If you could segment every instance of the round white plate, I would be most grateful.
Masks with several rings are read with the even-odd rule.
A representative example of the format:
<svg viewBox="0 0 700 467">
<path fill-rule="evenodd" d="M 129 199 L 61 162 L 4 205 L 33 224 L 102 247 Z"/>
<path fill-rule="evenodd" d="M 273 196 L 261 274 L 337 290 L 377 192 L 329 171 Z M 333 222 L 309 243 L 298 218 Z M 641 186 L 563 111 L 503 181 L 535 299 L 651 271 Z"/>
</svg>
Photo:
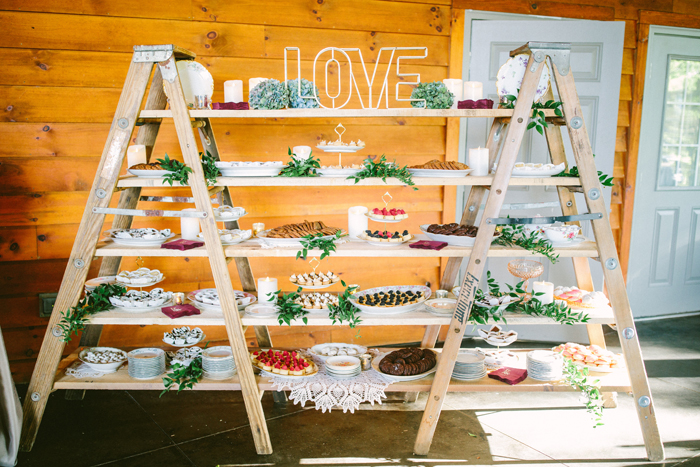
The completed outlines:
<svg viewBox="0 0 700 467">
<path fill-rule="evenodd" d="M 555 247 L 568 247 L 577 245 L 587 240 L 586 239 L 583 235 L 579 235 L 570 241 L 564 242 L 551 242 L 552 246 Z"/>
<path fill-rule="evenodd" d="M 367 213 L 365 213 L 365 216 L 369 219 L 376 222 L 389 223 L 397 223 L 402 221 L 408 219 L 408 217 L 401 219 L 380 219 L 373 217 Z"/>
<path fill-rule="evenodd" d="M 460 178 L 466 176 L 473 171 L 473 169 L 457 170 L 426 169 L 417 169 L 409 168 L 408 170 L 413 176 L 420 177 L 432 177 L 455 178 Z"/>
<path fill-rule="evenodd" d="M 270 229 L 259 232 L 256 237 L 263 239 L 267 242 L 275 246 L 301 246 L 301 242 L 302 238 L 268 238 L 267 235 L 269 233 Z M 335 235 L 327 235 L 327 236 L 318 237 L 325 240 L 332 239 Z M 341 236 L 348 233 L 344 230 L 341 231 Z"/>
<path fill-rule="evenodd" d="M 183 92 L 187 103 L 190 108 L 195 108 L 195 102 L 194 96 L 199 95 L 207 95 L 207 99 L 210 103 L 214 89 L 214 81 L 210 72 L 201 64 L 192 60 L 177 61 L 177 67 Z M 167 88 L 163 86 L 165 92 L 167 97 Z"/>
<path fill-rule="evenodd" d="M 219 169 L 222 175 L 226 177 L 272 177 L 278 175 L 282 169 L 286 167 L 286 165 L 252 166 L 231 166 L 224 162 L 217 162 L 216 165 Z"/>
<path fill-rule="evenodd" d="M 226 246 L 235 245 L 243 242 L 249 240 L 252 236 L 252 230 L 245 230 L 246 233 L 242 236 L 235 240 L 229 241 L 225 241 L 221 240 L 221 242 L 222 246 Z M 197 235 L 199 241 L 204 241 L 203 234 L 201 233 Z M 242 229 L 237 229 L 240 230 L 244 230 Z M 221 233 L 220 236 L 221 238 Z"/>
<path fill-rule="evenodd" d="M 437 315 L 444 316 L 450 316 L 455 312 L 457 300 L 448 298 L 437 298 L 435 299 L 426 300 L 425 305 L 425 309 L 430 312 Z M 439 303 L 447 303 L 452 305 L 452 307 L 448 309 L 444 308 L 436 308 L 432 305 Z"/>
<path fill-rule="evenodd" d="M 549 164 L 545 164 L 540 167 L 535 168 L 533 165 L 522 167 L 514 167 L 512 171 L 512 177 L 520 178 L 527 177 L 550 177 L 565 171 L 565 164 L 563 163 L 558 165 Z M 497 164 L 494 164 L 492 171 L 494 174 L 497 168 Z"/>
<path fill-rule="evenodd" d="M 432 292 L 429 287 L 423 286 L 386 286 L 373 288 L 357 292 L 350 297 L 350 302 L 363 312 L 376 315 L 391 315 L 404 313 L 416 310 L 421 307 L 430 297 Z M 394 307 L 378 307 L 362 305 L 358 303 L 357 298 L 363 295 L 372 295 L 375 293 L 397 290 L 405 292 L 409 290 L 414 292 L 419 291 L 423 292 L 424 299 L 416 303 Z"/>
<path fill-rule="evenodd" d="M 278 312 L 278 308 L 274 305 L 260 303 L 260 304 L 249 305 L 245 309 L 246 314 L 252 317 L 259 318 L 264 318 L 277 316 Z"/>
<path fill-rule="evenodd" d="M 357 174 L 361 169 L 317 169 L 317 173 L 322 177 L 348 177 Z"/>
<path fill-rule="evenodd" d="M 397 376 L 384 373 L 379 369 L 379 365 L 382 360 L 388 353 L 381 353 L 377 356 L 373 358 L 372 363 L 372 368 L 383 376 L 393 381 L 409 381 L 421 379 L 431 374 L 436 372 L 439 364 L 441 353 L 437 352 L 434 352 L 436 356 L 436 365 L 431 369 L 423 373 L 417 375 L 405 376 Z"/>
<path fill-rule="evenodd" d="M 136 289 L 137 288 L 144 288 L 151 287 L 161 282 L 166 278 L 164 277 L 158 281 L 142 284 L 137 284 L 127 283 L 119 281 L 117 276 L 116 283 L 125 287 Z"/>
<path fill-rule="evenodd" d="M 241 215 L 236 216 L 226 217 L 216 216 L 216 211 L 214 216 L 216 221 L 219 222 L 230 222 L 235 221 L 247 215 L 248 214 L 245 210 Z"/>
<path fill-rule="evenodd" d="M 148 170 L 128 169 L 127 171 L 131 174 L 139 178 L 154 179 L 160 178 L 169 173 L 171 171 L 163 170 Z"/>
<path fill-rule="evenodd" d="M 336 282 L 331 282 L 331 284 L 319 285 L 303 285 L 296 283 L 289 281 L 296 286 L 301 287 L 304 289 L 311 290 L 315 290 L 324 289 L 336 284 L 341 281 L 340 280 L 339 278 Z"/>
<path fill-rule="evenodd" d="M 140 307 L 114 307 L 113 310 L 118 310 L 123 312 L 134 313 L 144 313 L 152 311 L 159 311 L 161 308 L 173 305 L 173 301 L 171 299 L 158 306 Z"/>
<path fill-rule="evenodd" d="M 203 341 L 206 337 L 206 335 L 202 335 L 202 338 L 196 342 L 192 343 L 178 344 L 171 344 L 163 340 L 163 342 L 167 345 L 180 348 L 191 347 Z"/>
<path fill-rule="evenodd" d="M 103 231 L 103 235 L 115 243 L 115 244 L 131 246 L 155 246 L 160 245 L 172 238 L 177 234 L 172 233 L 169 236 L 155 239 L 126 238 L 119 238 L 113 235 L 118 229 L 111 229 L 104 232 Z"/>
<path fill-rule="evenodd" d="M 356 152 L 365 148 L 365 146 L 334 146 L 329 145 L 325 146 L 316 146 L 316 148 L 325 152 L 344 153 L 352 153 Z"/>
<path fill-rule="evenodd" d="M 496 85 L 499 97 L 504 97 L 508 95 L 518 96 L 518 92 L 520 88 L 526 71 L 529 58 L 529 54 L 520 54 L 508 59 L 505 64 L 501 66 L 497 74 L 497 80 Z M 540 100 L 546 93 L 549 88 L 550 82 L 550 73 L 549 66 L 545 63 L 535 94 L 535 101 Z"/>
<path fill-rule="evenodd" d="M 206 304 L 195 299 L 197 293 L 203 290 L 209 290 L 207 289 L 198 289 L 187 294 L 187 298 L 197 307 L 206 310 L 217 312 L 222 312 L 221 305 Z M 245 308 L 245 307 L 253 304 L 257 302 L 257 297 L 251 293 L 234 290 L 234 294 L 243 294 L 245 298 L 250 298 L 253 300 L 248 303 L 244 305 L 238 305 L 238 309 L 242 312 Z"/>
<path fill-rule="evenodd" d="M 409 239 L 405 240 L 403 240 L 400 242 L 385 242 L 369 240 L 362 238 L 358 236 L 357 238 L 371 245 L 383 247 L 396 247 L 415 239 L 415 238 L 412 234 Z"/>
<path fill-rule="evenodd" d="M 96 278 L 90 279 L 85 282 L 85 289 L 88 291 L 92 291 L 97 287 L 102 284 L 116 284 L 116 276 L 102 276 Z"/>
<path fill-rule="evenodd" d="M 332 356 L 322 355 L 322 350 L 328 347 L 346 348 L 354 348 L 357 352 L 356 356 L 358 357 L 368 351 L 366 347 L 354 344 L 336 343 L 325 343 L 323 344 L 318 344 L 312 347 L 309 351 L 313 356 L 325 361 Z"/>
<path fill-rule="evenodd" d="M 354 373 L 360 368 L 361 362 L 359 358 L 355 356 L 331 356 L 325 360 L 326 369 L 335 374 L 343 374 Z"/>
</svg>

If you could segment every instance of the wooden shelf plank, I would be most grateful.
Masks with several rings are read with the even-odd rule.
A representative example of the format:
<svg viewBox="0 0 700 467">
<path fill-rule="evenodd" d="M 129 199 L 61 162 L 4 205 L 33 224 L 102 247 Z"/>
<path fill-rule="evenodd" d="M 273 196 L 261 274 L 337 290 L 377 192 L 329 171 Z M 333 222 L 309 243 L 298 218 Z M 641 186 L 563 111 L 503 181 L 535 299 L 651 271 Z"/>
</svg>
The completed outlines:
<svg viewBox="0 0 700 467">
<path fill-rule="evenodd" d="M 357 186 L 406 186 L 400 181 L 393 178 L 387 179 L 386 183 L 379 178 L 365 179 L 356 184 L 351 180 L 340 177 L 300 177 L 296 178 L 280 177 L 218 177 L 216 186 L 253 187 L 334 187 Z M 441 177 L 414 177 L 415 186 L 490 186 L 494 176 L 468 176 L 459 178 Z M 580 178 L 568 177 L 547 177 L 519 178 L 510 178 L 510 186 L 561 186 L 580 187 Z M 118 187 L 171 187 L 162 178 L 154 179 L 140 178 L 133 176 L 123 176 L 118 183 Z M 177 184 L 174 188 L 180 188 Z"/>
<path fill-rule="evenodd" d="M 90 320 L 90 324 L 109 325 L 152 325 L 193 326 L 224 326 L 223 314 L 205 310 L 200 315 L 188 316 L 173 320 L 159 311 L 154 311 L 143 313 L 132 313 L 121 311 L 106 311 L 93 316 Z M 452 316 L 439 316 L 425 311 L 416 311 L 398 315 L 381 316 L 362 313 L 358 314 L 362 320 L 361 326 L 394 325 L 449 325 Z M 509 325 L 524 324 L 545 324 L 558 325 L 553 320 L 549 318 L 510 313 L 504 315 Z M 584 311 L 591 318 L 587 324 L 615 324 L 612 310 L 608 307 Z M 244 314 L 241 319 L 244 326 L 280 326 L 276 317 L 262 318 L 251 317 Z M 334 324 L 327 314 L 309 314 L 308 319 L 308 326 L 330 326 Z M 292 321 L 292 326 L 306 326 L 301 320 Z"/>
<path fill-rule="evenodd" d="M 77 379 L 64 373 L 64 369 L 76 360 L 79 349 L 61 362 L 54 381 L 54 389 L 136 390 L 162 390 L 164 386 L 161 377 L 145 381 L 132 379 L 129 375 L 125 366 L 115 373 L 96 378 Z M 569 392 L 573 389 L 567 384 L 561 381 L 555 382 L 541 382 L 528 378 L 524 381 L 514 386 L 499 382 L 487 377 L 471 382 L 451 380 L 448 388 L 449 392 Z M 630 390 L 630 384 L 627 372 L 624 368 L 608 374 L 596 373 L 594 377 L 600 379 L 602 392 L 626 392 Z M 432 375 L 423 379 L 415 381 L 393 383 L 385 390 L 391 392 L 419 392 L 430 391 L 433 379 Z M 218 381 L 203 379 L 194 386 L 193 390 L 240 390 L 239 376 L 235 375 L 227 380 Z M 256 375 L 257 386 L 262 390 L 274 390 L 268 379 Z M 520 357 L 518 363 L 514 367 L 525 367 L 525 351 L 515 351 Z"/>
<path fill-rule="evenodd" d="M 439 251 L 409 248 L 408 244 L 391 247 L 380 247 L 357 240 L 351 240 L 346 243 L 337 245 L 337 250 L 331 256 L 338 257 L 468 257 L 471 253 L 471 247 L 448 246 Z M 158 257 L 206 257 L 207 253 L 204 247 L 196 248 L 184 251 L 168 249 L 157 247 L 134 247 L 101 242 L 98 246 L 95 256 Z M 264 249 L 255 241 L 247 241 L 236 245 L 223 247 L 227 257 L 295 257 L 299 247 L 285 247 L 270 249 Z M 598 254 L 595 243 L 591 241 L 585 241 L 575 246 L 557 248 L 556 252 L 561 257 L 584 257 L 597 258 Z M 520 257 L 541 256 L 519 248 L 508 248 L 501 246 L 495 245 L 490 248 L 488 257 Z M 322 255 L 322 250 L 308 250 L 308 256 L 318 256 Z M 427 240 L 426 236 L 418 234 L 415 240 Z"/>
<path fill-rule="evenodd" d="M 340 118 L 405 117 L 450 117 L 479 118 L 512 117 L 513 109 L 438 109 L 434 110 L 409 108 L 389 109 L 320 109 L 253 110 L 238 111 L 234 110 L 188 110 L 191 118 L 271 118 L 275 119 L 292 118 Z M 142 110 L 139 118 L 172 118 L 171 110 Z M 556 117 L 554 110 L 544 110 L 546 117 Z"/>
</svg>

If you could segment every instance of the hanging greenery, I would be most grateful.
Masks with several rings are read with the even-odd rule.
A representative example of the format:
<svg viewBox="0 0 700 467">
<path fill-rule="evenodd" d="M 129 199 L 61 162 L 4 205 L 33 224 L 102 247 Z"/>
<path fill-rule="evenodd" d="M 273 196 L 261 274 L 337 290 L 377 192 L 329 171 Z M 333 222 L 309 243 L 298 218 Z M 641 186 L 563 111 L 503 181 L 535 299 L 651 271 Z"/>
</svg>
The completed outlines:
<svg viewBox="0 0 700 467">
<path fill-rule="evenodd" d="M 589 369 L 585 367 L 581 367 L 577 365 L 570 359 L 563 357 L 564 361 L 563 372 L 564 378 L 571 387 L 581 392 L 584 404 L 587 410 L 592 416 L 594 420 L 594 428 L 603 425 L 602 419 L 603 415 L 603 398 L 601 394 L 599 385 L 600 381 L 597 379 L 591 381 L 589 375 Z"/>
<path fill-rule="evenodd" d="M 278 321 L 280 325 L 286 324 L 291 327 L 291 322 L 297 319 L 301 318 L 304 324 L 308 324 L 308 320 L 306 316 L 310 313 L 303 309 L 302 305 L 295 302 L 299 297 L 303 287 L 298 287 L 296 291 L 288 294 L 283 294 L 279 297 L 276 305 L 278 308 Z M 282 292 L 279 290 L 274 294 L 278 295 Z"/>
<path fill-rule="evenodd" d="M 335 241 L 341 238 L 342 231 L 338 230 L 331 238 L 322 238 L 326 235 L 319 233 L 312 235 L 307 235 L 301 238 L 302 249 L 296 253 L 296 259 L 302 259 L 306 260 L 308 252 L 308 250 L 318 249 L 323 251 L 320 257 L 320 261 L 331 254 L 329 253 L 336 251 L 336 246 Z"/>
<path fill-rule="evenodd" d="M 330 304 L 328 305 L 329 311 L 329 316 L 332 320 L 332 324 L 347 322 L 350 328 L 354 328 L 360 324 L 361 318 L 356 314 L 361 311 L 349 300 L 353 293 L 357 290 L 357 286 L 347 286 L 345 282 L 341 280 L 341 285 L 346 288 L 343 293 L 338 296 L 339 301 L 338 305 Z M 358 335 L 355 337 L 360 337 L 358 328 Z"/>
<path fill-rule="evenodd" d="M 380 178 L 386 183 L 386 178 L 395 178 L 408 185 L 413 187 L 413 190 L 418 190 L 406 165 L 402 169 L 397 163 L 387 163 L 384 154 L 376 162 L 370 158 L 364 160 L 362 169 L 354 175 L 347 177 L 357 184 L 360 180 L 368 178 Z"/>
<path fill-rule="evenodd" d="M 606 174 L 601 171 L 597 171 L 598 177 L 600 181 L 602 186 L 611 187 L 613 186 L 613 177 Z M 556 177 L 580 177 L 579 171 L 577 166 L 572 166 L 568 170 L 552 176 Z M 595 154 L 592 155 L 595 157 Z"/>
<path fill-rule="evenodd" d="M 291 148 L 288 148 L 288 154 L 290 157 L 290 161 L 288 164 L 277 176 L 282 177 L 318 177 L 317 171 L 320 167 L 320 160 L 313 157 L 312 152 L 307 159 L 300 159 L 296 157 L 296 154 L 293 154 Z"/>
<path fill-rule="evenodd" d="M 61 339 L 64 342 L 71 342 L 72 336 L 85 329 L 86 323 L 91 316 L 97 313 L 108 310 L 113 307 L 109 299 L 111 296 L 120 296 L 125 294 L 127 289 L 121 285 L 115 284 L 100 284 L 91 292 L 87 292 L 84 298 L 80 299 L 78 304 L 66 312 L 61 313 L 62 318 L 57 325 L 63 332 Z"/>
<path fill-rule="evenodd" d="M 524 228 L 522 224 L 505 225 L 501 230 L 501 236 L 494 238 L 492 243 L 508 247 L 518 246 L 526 250 L 546 256 L 553 263 L 557 262 L 559 255 L 554 253 L 554 249 L 551 243 L 548 239 L 544 238 L 536 231 L 531 232 L 529 235 L 524 232 Z"/>
</svg>

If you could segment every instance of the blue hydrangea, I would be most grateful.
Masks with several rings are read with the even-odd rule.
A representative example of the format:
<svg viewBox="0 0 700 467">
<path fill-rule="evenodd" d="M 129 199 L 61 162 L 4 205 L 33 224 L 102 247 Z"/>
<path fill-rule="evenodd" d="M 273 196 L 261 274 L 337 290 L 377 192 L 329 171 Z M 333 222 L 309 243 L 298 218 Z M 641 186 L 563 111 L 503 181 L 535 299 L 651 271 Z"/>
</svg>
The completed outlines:
<svg viewBox="0 0 700 467">
<path fill-rule="evenodd" d="M 311 99 L 307 99 L 299 97 L 299 93 L 298 80 L 296 79 L 285 81 L 288 87 L 289 97 L 289 108 L 319 108 L 319 103 L 315 98 Z M 315 84 L 307 79 L 301 78 L 301 96 L 314 97 L 314 88 L 316 92 L 315 96 L 319 96 L 319 91 Z"/>
<path fill-rule="evenodd" d="M 274 79 L 269 79 L 259 83 L 250 91 L 249 98 L 249 104 L 254 109 L 265 109 L 270 110 L 283 109 L 289 105 L 289 98 L 287 90 L 283 83 Z"/>
<path fill-rule="evenodd" d="M 430 83 L 419 83 L 413 91 L 411 95 L 411 99 L 425 99 L 425 104 L 420 101 L 412 101 L 411 104 L 413 108 L 425 108 L 427 104 L 427 109 L 449 109 L 452 105 L 454 101 L 454 96 L 442 82 L 437 81 Z"/>
</svg>

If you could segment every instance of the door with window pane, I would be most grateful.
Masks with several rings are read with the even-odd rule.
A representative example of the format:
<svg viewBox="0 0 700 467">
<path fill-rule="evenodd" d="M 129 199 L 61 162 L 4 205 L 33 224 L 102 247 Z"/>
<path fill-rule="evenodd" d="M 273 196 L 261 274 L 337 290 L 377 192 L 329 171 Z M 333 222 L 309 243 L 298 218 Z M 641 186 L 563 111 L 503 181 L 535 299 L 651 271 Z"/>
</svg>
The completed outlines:
<svg viewBox="0 0 700 467">
<path fill-rule="evenodd" d="M 696 311 L 700 309 L 700 31 L 675 28 L 651 27 L 650 33 L 642 118 L 628 278 L 628 289 L 635 316 L 651 316 Z"/>
</svg>

